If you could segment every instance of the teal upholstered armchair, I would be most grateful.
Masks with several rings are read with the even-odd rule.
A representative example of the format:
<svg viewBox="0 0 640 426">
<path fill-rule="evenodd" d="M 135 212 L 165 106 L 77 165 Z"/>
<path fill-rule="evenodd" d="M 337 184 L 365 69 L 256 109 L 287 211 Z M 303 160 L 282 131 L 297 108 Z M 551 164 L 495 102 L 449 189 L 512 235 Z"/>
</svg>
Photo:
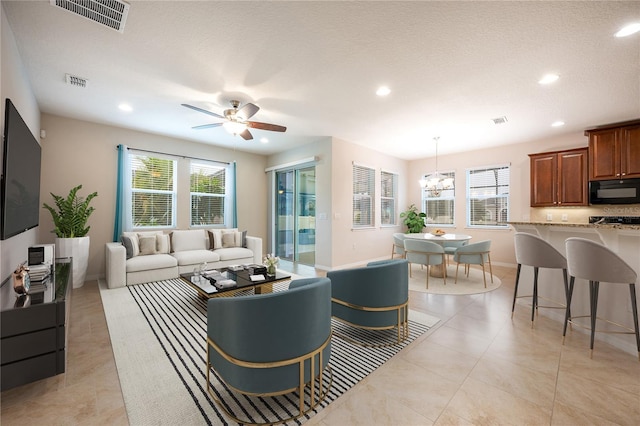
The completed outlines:
<svg viewBox="0 0 640 426">
<path fill-rule="evenodd" d="M 397 340 L 387 344 L 369 345 L 337 333 L 335 334 L 360 345 L 369 346 L 384 346 L 400 343 L 408 337 L 408 262 L 404 259 L 396 259 L 369 263 L 366 267 L 332 271 L 327 273 L 327 277 L 331 280 L 332 316 L 337 319 L 352 326 L 372 330 L 381 330 L 397 328 Z"/>
<path fill-rule="evenodd" d="M 253 396 L 271 396 L 294 392 L 299 395 L 299 412 L 291 417 L 298 418 L 316 406 L 326 395 L 331 384 L 323 387 L 323 374 L 326 368 L 330 375 L 329 361 L 331 352 L 331 287 L 328 278 L 311 278 L 292 281 L 288 290 L 274 293 L 246 296 L 213 298 L 208 301 L 207 322 L 208 335 L 207 342 L 207 390 L 212 397 L 229 416 L 240 423 L 247 423 L 247 419 L 238 419 L 228 412 L 211 387 L 210 374 L 212 370 L 228 387 L 242 394 Z M 306 402 L 305 392 L 310 396 Z"/>
</svg>

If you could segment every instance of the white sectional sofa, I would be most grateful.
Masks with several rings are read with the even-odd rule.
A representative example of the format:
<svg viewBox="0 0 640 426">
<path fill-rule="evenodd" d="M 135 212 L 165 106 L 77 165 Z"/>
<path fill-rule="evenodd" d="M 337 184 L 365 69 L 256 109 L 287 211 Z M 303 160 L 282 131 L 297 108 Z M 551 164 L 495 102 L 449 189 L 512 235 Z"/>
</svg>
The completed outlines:
<svg viewBox="0 0 640 426">
<path fill-rule="evenodd" d="M 155 232 L 124 232 L 120 243 L 106 243 L 106 279 L 109 289 L 130 285 L 175 278 L 183 273 L 192 272 L 199 265 L 206 261 L 210 268 L 217 268 L 237 264 L 260 264 L 262 260 L 262 238 L 249 236 L 235 229 L 195 229 L 191 230 L 176 230 L 166 233 L 161 231 Z"/>
</svg>

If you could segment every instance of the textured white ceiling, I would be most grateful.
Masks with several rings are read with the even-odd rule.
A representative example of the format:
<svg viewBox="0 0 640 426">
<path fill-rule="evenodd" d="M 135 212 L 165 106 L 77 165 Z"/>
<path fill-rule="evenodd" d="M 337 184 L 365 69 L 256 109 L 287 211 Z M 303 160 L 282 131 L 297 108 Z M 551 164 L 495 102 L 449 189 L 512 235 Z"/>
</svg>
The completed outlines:
<svg viewBox="0 0 640 426">
<path fill-rule="evenodd" d="M 434 156 L 433 136 L 440 136 L 439 154 L 527 141 L 583 130 L 589 126 L 640 118 L 640 33 L 620 40 L 612 35 L 625 24 L 640 21 L 640 1 L 496 2 L 383 2 L 132 1 L 126 25 L 122 34 L 49 5 L 49 1 L 3 1 L 2 3 L 40 108 L 44 112 L 265 154 L 286 150 L 328 135 L 406 159 Z M 262 108 L 252 119 L 288 126 L 286 134 L 254 130 L 253 142 L 229 135 L 221 128 L 194 130 L 190 127 L 217 121 L 212 117 L 179 106 L 185 102 L 221 113 L 231 99 L 254 102 Z M 90 79 L 86 90 L 65 85 L 65 72 Z M 540 86 L 536 81 L 549 71 L 562 76 L 551 86 Z M 393 90 L 388 97 L 378 98 L 374 91 L 383 83 Z M 507 115 L 508 123 L 496 127 L 490 119 Z M 135 108 L 128 114 L 116 108 L 123 101 Z M 561 129 L 549 126 L 558 119 L 567 122 Z M 267 145 L 258 142 L 263 135 L 271 140 Z"/>
</svg>

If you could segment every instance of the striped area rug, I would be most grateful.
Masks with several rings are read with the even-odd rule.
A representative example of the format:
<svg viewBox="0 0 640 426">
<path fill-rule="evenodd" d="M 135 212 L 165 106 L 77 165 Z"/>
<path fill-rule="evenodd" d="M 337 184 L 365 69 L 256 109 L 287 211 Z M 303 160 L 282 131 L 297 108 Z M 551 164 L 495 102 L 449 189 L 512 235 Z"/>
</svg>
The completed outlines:
<svg viewBox="0 0 640 426">
<path fill-rule="evenodd" d="M 206 390 L 206 301 L 198 297 L 193 289 L 179 279 L 176 279 L 102 291 L 103 300 L 127 411 L 131 424 L 172 424 L 178 421 L 182 424 L 235 424 L 218 407 Z M 333 383 L 327 396 L 317 408 L 306 416 L 286 424 L 301 424 L 339 397 L 427 330 L 429 326 L 410 320 L 410 337 L 403 344 L 387 348 L 365 348 L 354 345 L 334 336 L 330 363 L 333 373 Z M 275 422 L 297 412 L 297 395 L 250 398 L 230 391 L 212 373 L 211 382 L 217 395 L 234 415 L 257 422 Z M 332 324 L 338 332 L 372 343 L 381 342 L 381 334 L 364 331 L 356 331 L 334 320 Z M 274 292 L 288 289 L 288 281 L 275 286 Z M 397 333 L 391 330 L 385 338 L 394 339 Z M 328 374 L 324 381 L 328 383 Z"/>
</svg>

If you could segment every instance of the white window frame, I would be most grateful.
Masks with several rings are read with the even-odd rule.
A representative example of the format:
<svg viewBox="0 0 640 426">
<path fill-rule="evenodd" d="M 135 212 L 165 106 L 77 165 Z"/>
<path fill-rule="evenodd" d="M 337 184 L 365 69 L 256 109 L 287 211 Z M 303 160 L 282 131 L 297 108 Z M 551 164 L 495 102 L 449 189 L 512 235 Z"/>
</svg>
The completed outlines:
<svg viewBox="0 0 640 426">
<path fill-rule="evenodd" d="M 456 187 L 455 178 L 455 170 L 440 172 L 440 174 L 453 179 L 453 187 L 449 189 L 442 189 L 439 195 L 438 195 L 432 190 L 423 187 L 421 193 L 422 197 L 422 211 L 426 213 L 427 215 L 425 222 L 427 226 L 450 227 L 455 227 L 455 185 Z M 430 218 L 429 215 L 428 203 L 432 202 L 443 201 L 450 201 L 451 205 L 451 223 L 443 223 L 436 220 L 441 216 Z M 435 172 L 425 174 L 422 179 L 426 180 L 428 175 L 435 173 Z"/>
<path fill-rule="evenodd" d="M 230 227 L 231 219 L 231 214 L 232 204 L 230 187 L 232 179 L 228 163 L 222 163 L 199 159 L 191 159 L 189 163 L 189 219 L 191 228 L 226 228 Z M 221 198 L 223 210 L 221 218 L 223 222 L 215 223 L 193 223 L 193 201 L 194 197 Z M 198 169 L 210 172 L 224 170 L 225 176 L 225 185 L 222 193 L 194 192 L 191 189 L 191 175 Z"/>
<path fill-rule="evenodd" d="M 380 183 L 380 221 L 381 227 L 386 227 L 397 226 L 398 222 L 398 214 L 397 210 L 398 202 L 397 198 L 398 196 L 398 175 L 397 173 L 381 170 Z M 391 180 L 390 196 L 385 196 L 385 180 Z M 385 204 L 391 204 L 391 210 L 385 219 Z"/>
<path fill-rule="evenodd" d="M 508 229 L 508 224 L 510 212 L 510 164 L 499 165 L 471 168 L 466 170 L 466 205 L 467 227 L 472 228 L 497 229 Z M 486 210 L 491 219 L 488 224 L 472 223 L 472 204 L 473 200 L 486 202 L 491 199 L 502 200 L 498 203 L 493 203 L 499 207 L 503 207 L 498 211 L 494 211 L 495 217 L 491 215 L 492 211 Z M 507 183 L 493 180 L 487 175 L 487 182 L 482 182 L 477 178 L 473 178 L 473 174 L 478 174 L 484 172 L 494 172 L 498 170 L 506 170 L 506 174 L 503 178 Z"/>
<path fill-rule="evenodd" d="M 129 169 L 128 190 L 131 202 L 129 212 L 130 221 L 133 230 L 147 230 L 158 229 L 175 228 L 177 219 L 177 171 L 178 163 L 176 158 L 160 154 L 149 154 L 130 150 L 128 154 L 129 156 Z M 171 217 L 167 224 L 155 225 L 144 225 L 136 224 L 134 216 L 134 194 L 145 194 L 162 194 L 171 196 Z M 133 188 L 133 181 L 135 168 L 139 167 L 143 159 L 158 159 L 172 161 L 172 190 L 161 190 L 145 188 Z"/>
<path fill-rule="evenodd" d="M 375 227 L 375 169 L 368 166 L 353 163 L 352 186 L 352 229 L 366 229 Z M 356 219 L 357 213 L 363 211 L 361 207 L 363 202 L 369 206 L 369 221 L 363 221 L 361 215 L 359 220 Z"/>
</svg>

